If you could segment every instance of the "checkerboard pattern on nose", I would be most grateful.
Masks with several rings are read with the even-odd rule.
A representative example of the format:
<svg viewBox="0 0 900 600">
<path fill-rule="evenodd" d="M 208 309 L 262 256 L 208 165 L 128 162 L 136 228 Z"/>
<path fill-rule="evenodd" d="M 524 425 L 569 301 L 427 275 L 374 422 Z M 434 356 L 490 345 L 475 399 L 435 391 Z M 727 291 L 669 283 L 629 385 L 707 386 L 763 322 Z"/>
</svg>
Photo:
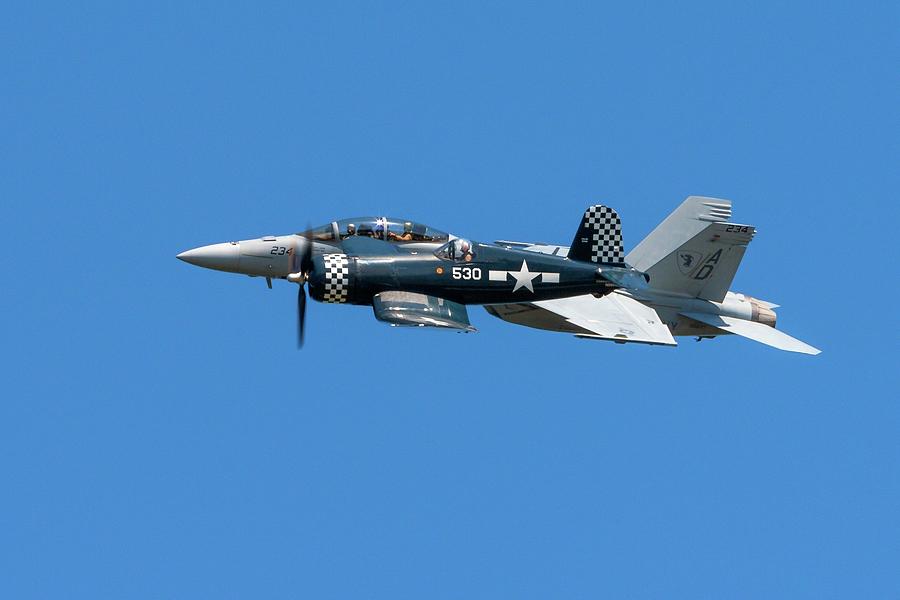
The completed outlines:
<svg viewBox="0 0 900 600">
<path fill-rule="evenodd" d="M 591 260 L 596 263 L 610 264 L 619 264 L 624 263 L 624 253 L 622 244 L 621 223 L 619 216 L 614 209 L 601 205 L 596 205 L 588 208 L 584 216 L 584 227 L 591 230 Z"/>
<path fill-rule="evenodd" d="M 325 254 L 323 257 L 325 269 L 325 285 L 323 301 L 331 303 L 344 303 L 348 300 L 349 286 L 349 261 L 347 255 L 343 254 Z"/>
</svg>

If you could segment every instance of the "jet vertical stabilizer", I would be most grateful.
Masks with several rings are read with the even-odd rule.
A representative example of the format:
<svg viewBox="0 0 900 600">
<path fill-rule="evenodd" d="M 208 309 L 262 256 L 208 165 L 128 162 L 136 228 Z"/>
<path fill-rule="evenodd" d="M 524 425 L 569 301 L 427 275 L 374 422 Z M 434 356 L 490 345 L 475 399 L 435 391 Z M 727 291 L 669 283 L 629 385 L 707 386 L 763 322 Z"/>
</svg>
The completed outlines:
<svg viewBox="0 0 900 600">
<path fill-rule="evenodd" d="M 731 201 L 722 199 L 697 196 L 690 196 L 627 255 L 626 262 L 638 270 L 645 272 L 703 230 L 709 224 L 715 222 L 724 222 L 731 218 Z"/>
<path fill-rule="evenodd" d="M 650 277 L 650 286 L 656 290 L 688 297 L 721 302 L 730 287 L 748 245 L 755 233 L 755 227 L 726 222 L 731 215 L 731 201 L 692 196 L 685 201 L 627 256 L 627 262 Z"/>
</svg>

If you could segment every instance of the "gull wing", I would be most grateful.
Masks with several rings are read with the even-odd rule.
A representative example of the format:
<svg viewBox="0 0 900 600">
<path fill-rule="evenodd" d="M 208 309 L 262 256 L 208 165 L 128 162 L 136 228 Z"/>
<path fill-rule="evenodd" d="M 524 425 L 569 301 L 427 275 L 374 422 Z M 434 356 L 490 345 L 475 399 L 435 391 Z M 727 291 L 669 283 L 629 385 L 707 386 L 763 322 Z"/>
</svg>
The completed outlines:
<svg viewBox="0 0 900 600">
<path fill-rule="evenodd" d="M 589 295 L 531 303 L 537 308 L 559 315 L 580 331 L 572 331 L 580 337 L 609 340 L 622 343 L 629 342 L 673 346 L 677 345 L 668 328 L 662 321 L 654 309 L 632 298 L 616 293 L 599 298 Z"/>
<path fill-rule="evenodd" d="M 704 313 L 680 313 L 685 316 L 717 328 L 725 332 L 742 336 L 778 349 L 812 355 L 818 355 L 821 351 L 774 328 L 762 323 L 729 317 Z"/>
<path fill-rule="evenodd" d="M 464 305 L 437 297 L 417 293 L 397 291 L 389 291 L 376 294 L 373 298 L 373 310 L 376 318 L 393 326 L 404 326 L 435 327 L 470 332 L 476 331 L 469 320 L 466 308 Z"/>
</svg>

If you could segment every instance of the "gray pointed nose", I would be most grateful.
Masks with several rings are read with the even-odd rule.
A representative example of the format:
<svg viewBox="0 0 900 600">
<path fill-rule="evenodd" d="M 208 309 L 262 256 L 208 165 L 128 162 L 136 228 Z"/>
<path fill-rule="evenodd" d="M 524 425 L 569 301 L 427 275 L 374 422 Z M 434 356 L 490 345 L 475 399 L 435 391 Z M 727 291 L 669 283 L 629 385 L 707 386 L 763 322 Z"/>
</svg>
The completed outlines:
<svg viewBox="0 0 900 600">
<path fill-rule="evenodd" d="M 235 271 L 239 268 L 240 254 L 240 245 L 236 242 L 229 242 L 209 245 L 189 250 L 178 254 L 177 258 L 188 263 L 201 267 L 225 271 Z"/>
</svg>

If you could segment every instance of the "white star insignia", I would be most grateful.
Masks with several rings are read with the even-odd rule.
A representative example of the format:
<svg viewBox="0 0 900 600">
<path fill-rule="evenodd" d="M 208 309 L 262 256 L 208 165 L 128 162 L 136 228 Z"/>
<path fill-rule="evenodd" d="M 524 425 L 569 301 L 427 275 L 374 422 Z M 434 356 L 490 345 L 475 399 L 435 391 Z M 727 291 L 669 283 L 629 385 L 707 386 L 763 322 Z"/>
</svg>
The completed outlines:
<svg viewBox="0 0 900 600">
<path fill-rule="evenodd" d="M 530 272 L 528 269 L 527 263 L 524 259 L 520 271 L 509 271 L 508 273 L 515 278 L 516 282 L 513 291 L 514 293 L 521 288 L 527 288 L 530 292 L 534 293 L 533 280 L 542 273 L 538 272 Z"/>
</svg>

